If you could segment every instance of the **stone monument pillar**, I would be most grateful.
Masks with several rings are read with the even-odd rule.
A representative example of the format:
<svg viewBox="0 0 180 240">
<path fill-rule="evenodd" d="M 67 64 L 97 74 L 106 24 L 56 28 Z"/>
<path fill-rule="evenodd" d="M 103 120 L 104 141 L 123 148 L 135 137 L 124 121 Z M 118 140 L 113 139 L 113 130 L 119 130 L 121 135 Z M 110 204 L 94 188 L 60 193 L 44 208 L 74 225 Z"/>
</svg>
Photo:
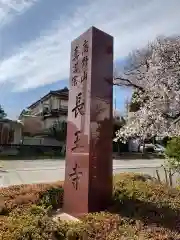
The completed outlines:
<svg viewBox="0 0 180 240">
<path fill-rule="evenodd" d="M 113 37 L 101 31 L 94 27 L 92 27 L 72 42 L 71 49 L 70 84 L 69 94 L 68 115 L 67 137 L 66 160 L 64 191 L 64 200 L 63 211 L 74 216 L 79 216 L 89 212 L 93 212 L 103 210 L 107 207 L 111 200 L 112 192 L 112 144 L 113 118 L 112 114 L 113 88 L 112 82 L 113 78 Z"/>
</svg>

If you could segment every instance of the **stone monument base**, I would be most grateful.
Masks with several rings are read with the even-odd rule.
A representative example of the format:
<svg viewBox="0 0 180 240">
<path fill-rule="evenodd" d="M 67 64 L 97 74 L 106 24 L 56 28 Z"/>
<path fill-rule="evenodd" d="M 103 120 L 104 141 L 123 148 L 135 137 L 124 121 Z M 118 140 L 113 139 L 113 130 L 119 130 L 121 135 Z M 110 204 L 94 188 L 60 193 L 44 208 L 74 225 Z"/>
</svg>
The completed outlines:
<svg viewBox="0 0 180 240">
<path fill-rule="evenodd" d="M 80 224 L 81 220 L 73 216 L 63 212 L 62 211 L 61 209 L 59 210 L 55 213 L 53 217 L 53 221 L 57 222 L 59 220 L 64 221 L 79 222 Z M 88 237 L 86 232 L 84 232 L 82 236 L 82 240 L 87 240 Z"/>
<path fill-rule="evenodd" d="M 61 209 L 59 210 L 54 214 L 53 219 L 55 221 L 57 221 L 59 219 L 63 221 L 71 221 L 78 222 L 79 220 L 79 222 L 81 221 L 77 218 L 73 216 L 66 213 L 64 213 Z"/>
</svg>

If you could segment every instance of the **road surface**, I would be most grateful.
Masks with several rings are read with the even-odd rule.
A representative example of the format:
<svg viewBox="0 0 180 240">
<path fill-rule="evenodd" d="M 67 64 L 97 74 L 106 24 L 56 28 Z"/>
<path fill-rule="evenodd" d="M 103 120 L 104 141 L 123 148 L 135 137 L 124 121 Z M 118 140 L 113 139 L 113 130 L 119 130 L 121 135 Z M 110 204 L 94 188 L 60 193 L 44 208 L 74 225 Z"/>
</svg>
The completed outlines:
<svg viewBox="0 0 180 240">
<path fill-rule="evenodd" d="M 10 185 L 23 184 L 35 183 L 48 182 L 53 182 L 59 180 L 64 180 L 65 166 L 65 161 L 63 160 L 19 160 L 9 161 L 5 160 L 0 162 L 0 187 L 5 187 Z M 163 170 L 161 166 L 164 162 L 164 160 L 160 159 L 125 160 L 121 159 L 122 160 L 113 160 L 113 173 L 128 172 L 136 172 L 149 174 L 156 177 L 156 169 L 158 169 L 162 178 L 164 178 L 164 174 Z"/>
</svg>

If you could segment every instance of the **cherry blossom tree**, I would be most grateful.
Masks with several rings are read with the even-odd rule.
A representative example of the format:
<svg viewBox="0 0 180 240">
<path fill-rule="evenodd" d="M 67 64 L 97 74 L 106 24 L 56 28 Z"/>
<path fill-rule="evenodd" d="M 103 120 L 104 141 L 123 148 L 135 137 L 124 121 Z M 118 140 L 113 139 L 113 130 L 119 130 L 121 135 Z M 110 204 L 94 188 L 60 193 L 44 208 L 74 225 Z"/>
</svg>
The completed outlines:
<svg viewBox="0 0 180 240">
<path fill-rule="evenodd" d="M 135 110 L 127 120 L 126 125 L 117 132 L 117 139 L 127 140 L 130 137 L 138 136 L 144 139 L 148 137 L 157 136 L 175 136 L 180 135 L 180 124 L 178 124 L 178 118 L 180 118 L 180 37 L 173 36 L 175 37 L 159 38 L 145 48 L 131 54 L 129 58 L 129 65 L 125 72 L 119 76 L 115 76 L 114 80 L 114 84 L 121 86 L 134 88 L 135 92 L 134 97 L 132 101 L 138 103 L 139 108 Z"/>
</svg>

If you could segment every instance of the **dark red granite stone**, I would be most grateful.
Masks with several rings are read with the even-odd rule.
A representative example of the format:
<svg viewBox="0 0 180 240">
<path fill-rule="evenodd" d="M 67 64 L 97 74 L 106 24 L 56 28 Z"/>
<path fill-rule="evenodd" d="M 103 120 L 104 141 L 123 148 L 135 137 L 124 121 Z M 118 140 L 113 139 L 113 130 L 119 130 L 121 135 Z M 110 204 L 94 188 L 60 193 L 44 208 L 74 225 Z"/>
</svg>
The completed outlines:
<svg viewBox="0 0 180 240">
<path fill-rule="evenodd" d="M 113 78 L 113 37 L 93 27 L 72 42 L 71 49 L 70 84 L 69 96 L 68 113 L 67 141 L 66 158 L 65 178 L 64 189 L 64 200 L 63 211 L 72 215 L 77 216 L 90 212 L 100 211 L 105 209 L 111 201 L 112 191 L 112 138 L 113 120 L 112 113 L 113 91 L 113 87 L 111 83 Z"/>
</svg>

